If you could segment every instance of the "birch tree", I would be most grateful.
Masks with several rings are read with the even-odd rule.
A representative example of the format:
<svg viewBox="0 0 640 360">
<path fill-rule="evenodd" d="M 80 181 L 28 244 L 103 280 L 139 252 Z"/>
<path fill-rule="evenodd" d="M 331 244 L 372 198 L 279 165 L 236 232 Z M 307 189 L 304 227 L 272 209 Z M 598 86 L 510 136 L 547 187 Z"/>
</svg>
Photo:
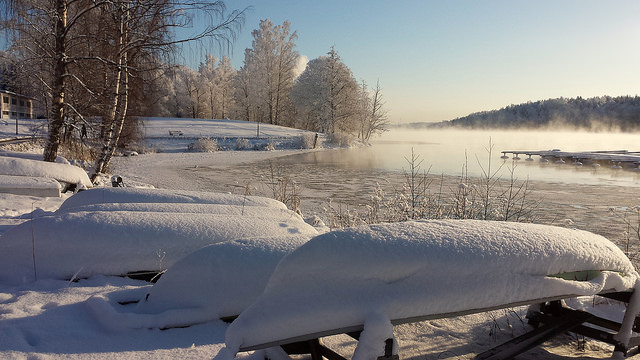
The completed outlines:
<svg viewBox="0 0 640 360">
<path fill-rule="evenodd" d="M 11 33 L 14 47 L 18 48 L 22 57 L 25 61 L 32 61 L 43 65 L 44 73 L 34 74 L 40 82 L 46 84 L 51 100 L 51 108 L 49 116 L 48 132 L 43 156 L 45 161 L 55 161 L 58 149 L 62 139 L 62 132 L 65 125 L 66 110 L 74 110 L 66 100 L 67 83 L 74 75 L 68 72 L 68 68 L 75 60 L 67 50 L 68 44 L 74 43 L 80 36 L 72 30 L 86 17 L 90 16 L 93 10 L 105 5 L 107 1 L 59 0 L 5 0 L 5 11 L 2 18 L 3 28 Z"/>
<path fill-rule="evenodd" d="M 234 11 L 227 15 L 223 1 L 207 2 L 194 2 L 187 0 L 180 0 L 153 2 L 133 2 L 129 0 L 117 0 L 116 4 L 127 11 L 122 11 L 123 15 L 118 24 L 123 32 L 116 31 L 117 37 L 123 39 L 121 50 L 117 52 L 115 86 L 113 105 L 106 120 L 109 125 L 109 131 L 102 133 L 106 135 L 101 141 L 103 145 L 91 175 L 92 182 L 107 167 L 117 147 L 124 123 L 127 118 L 129 94 L 129 81 L 130 71 L 141 70 L 128 65 L 132 54 L 139 56 L 170 52 L 177 45 L 184 42 L 197 41 L 207 38 L 226 40 L 233 36 L 243 20 L 243 11 Z M 186 38 L 172 39 L 172 29 L 184 27 L 192 22 L 195 15 L 202 13 L 208 14 L 213 20 L 200 32 Z M 198 79 L 194 80 L 189 77 L 188 82 L 196 84 L 192 97 L 192 117 L 200 117 L 200 104 L 201 90 L 198 83 Z M 131 9 L 133 3 L 135 8 Z"/>
</svg>

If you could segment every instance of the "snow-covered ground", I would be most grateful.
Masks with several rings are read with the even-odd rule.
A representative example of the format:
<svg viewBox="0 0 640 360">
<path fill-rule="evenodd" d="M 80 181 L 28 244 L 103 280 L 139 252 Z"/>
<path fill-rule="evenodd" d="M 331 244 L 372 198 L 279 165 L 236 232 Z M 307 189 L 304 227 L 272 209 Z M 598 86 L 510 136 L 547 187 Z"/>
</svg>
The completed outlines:
<svg viewBox="0 0 640 360">
<path fill-rule="evenodd" d="M 145 144 L 149 149 L 165 152 L 184 152 L 188 147 L 199 139 L 213 139 L 219 149 L 232 150 L 296 149 L 313 147 L 316 134 L 307 131 L 258 123 L 230 120 L 186 119 L 145 118 L 143 122 L 144 135 L 147 140 Z M 315 142 L 318 146 L 324 137 Z"/>
<path fill-rule="evenodd" d="M 0 359 L 213 359 L 224 347 L 228 325 L 216 318 L 235 313 L 249 305 L 261 292 L 279 260 L 305 243 L 324 228 L 313 228 L 272 200 L 244 196 L 239 187 L 235 195 L 192 193 L 194 183 L 212 179 L 194 179 L 195 173 L 184 172 L 184 168 L 215 164 L 220 169 L 240 163 L 266 160 L 301 150 L 249 151 L 228 151 L 212 153 L 183 153 L 185 138 L 205 136 L 250 139 L 255 133 L 257 124 L 226 121 L 207 123 L 222 127 L 214 130 L 203 120 L 192 126 L 185 120 L 157 120 L 147 123 L 147 136 L 158 138 L 153 147 L 162 152 L 117 159 L 115 169 L 124 172 L 125 185 L 159 185 L 172 191 L 136 190 L 120 196 L 111 188 L 98 188 L 75 195 L 64 194 L 59 198 L 0 194 L 0 236 L 1 277 L 21 268 L 25 272 L 18 279 L 0 281 Z M 529 329 L 524 319 L 525 307 L 397 326 L 393 329 L 402 359 L 466 359 Z M 318 276 L 326 280 L 331 274 L 325 270 L 333 264 L 364 272 L 381 264 L 396 264 L 382 275 L 384 284 L 402 284 L 408 273 L 399 272 L 398 263 L 387 259 L 389 244 L 378 248 L 367 230 L 352 237 L 357 241 L 344 243 L 345 235 L 324 243 L 331 235 L 322 235 L 289 261 L 279 273 L 290 273 L 291 264 L 300 264 L 300 277 L 314 274 L 312 268 L 326 269 Z M 521 355 L 520 359 L 606 358 L 611 355 L 611 346 L 592 341 L 585 345 L 569 335 Z M 168 270 L 154 286 L 141 280 L 95 274 L 107 269 L 126 272 L 132 269 L 118 264 L 118 254 L 135 259 L 143 251 L 151 251 L 154 263 Z M 327 338 L 326 343 L 345 355 L 353 354 L 356 342 L 345 336 Z M 633 272 L 616 250 L 610 248 L 603 253 L 617 271 Z M 315 264 L 305 252 L 315 248 L 320 253 L 339 249 L 340 257 Z M 374 261 L 368 264 L 351 263 L 349 254 L 360 249 L 359 245 L 367 246 Z M 168 234 L 173 237 L 185 236 L 173 259 L 161 237 Z M 462 264 L 453 256 L 437 270 L 444 274 L 455 274 Z M 596 304 L 597 311 L 620 315 L 623 311 L 618 304 Z M 346 281 L 331 284 L 330 288 L 352 293 L 357 283 Z M 272 128 L 274 138 L 285 139 L 300 135 L 288 129 Z M 211 240 L 212 245 L 188 243 L 197 236 L 191 231 L 222 240 Z M 278 279 L 265 293 L 270 297 L 288 283 L 286 276 Z M 541 263 L 542 274 L 554 274 L 572 269 Z M 561 235 L 543 231 L 553 245 L 572 230 L 559 230 Z M 12 257 L 9 246 L 12 242 L 21 247 L 24 255 Z M 519 287 L 511 286 L 495 293 L 495 301 Z M 386 228 L 401 240 L 409 229 Z M 89 278 L 83 278 L 83 263 L 96 267 Z M 582 249 L 579 263 L 593 253 L 594 246 Z M 474 302 L 474 295 L 460 289 L 466 305 Z M 421 252 L 401 245 L 402 250 L 417 258 Z M 260 354 L 239 353 L 238 358 L 259 358 Z M 46 265 L 49 273 L 34 274 L 40 265 Z M 500 286 L 488 276 L 480 280 L 494 286 Z M 630 281 L 613 273 L 608 280 Z M 168 129 L 182 131 L 183 135 L 169 136 Z M 219 235 L 206 231 L 224 225 Z M 514 240 L 508 235 L 500 235 L 496 241 Z M 596 306 L 590 298 L 581 305 L 589 307 Z M 370 315 L 368 323 L 385 323 Z M 591 257 L 591 265 L 606 265 Z M 301 297 L 303 289 L 288 289 Z M 224 220 L 207 222 L 205 216 Z M 481 223 L 473 228 L 489 230 Z M 263 124 L 261 129 L 266 135 L 269 127 Z M 60 246 L 72 244 L 66 252 Z M 575 265 L 567 256 L 564 263 Z M 14 270 L 12 262 L 22 264 Z M 576 235 L 589 240 L 591 235 Z M 428 272 L 419 278 L 429 279 Z M 496 272 L 500 268 L 489 262 Z M 452 283 L 442 288 L 453 289 Z M 188 182 L 179 180 L 192 176 Z"/>
</svg>

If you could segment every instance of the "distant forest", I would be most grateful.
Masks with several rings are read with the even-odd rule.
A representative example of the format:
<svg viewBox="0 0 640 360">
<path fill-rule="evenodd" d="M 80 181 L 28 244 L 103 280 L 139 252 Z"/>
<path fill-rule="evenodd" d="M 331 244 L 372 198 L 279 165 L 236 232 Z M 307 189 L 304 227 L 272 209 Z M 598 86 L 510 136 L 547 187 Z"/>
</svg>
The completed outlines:
<svg viewBox="0 0 640 360">
<path fill-rule="evenodd" d="M 581 129 L 595 131 L 633 131 L 640 130 L 640 96 L 622 96 L 618 97 L 603 96 L 585 99 L 581 97 L 552 99 L 507 106 L 499 110 L 477 112 L 464 117 L 431 125 L 444 127 L 489 128 L 562 128 Z"/>
</svg>

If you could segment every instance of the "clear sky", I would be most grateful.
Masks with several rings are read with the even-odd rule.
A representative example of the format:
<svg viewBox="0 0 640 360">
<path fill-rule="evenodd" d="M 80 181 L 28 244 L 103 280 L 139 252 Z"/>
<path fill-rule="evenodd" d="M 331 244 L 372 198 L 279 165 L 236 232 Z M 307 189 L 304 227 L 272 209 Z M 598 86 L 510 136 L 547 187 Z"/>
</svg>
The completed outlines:
<svg viewBox="0 0 640 360">
<path fill-rule="evenodd" d="M 358 80 L 364 80 L 372 87 L 379 78 L 387 103 L 390 119 L 395 122 L 436 121 L 447 120 L 477 111 L 497 109 L 512 104 L 558 97 L 638 95 L 640 84 L 640 0 L 499 0 L 485 1 L 439 0 L 385 1 L 371 0 L 227 0 L 228 9 L 250 7 L 243 29 L 233 48 L 232 59 L 236 69 L 242 65 L 244 49 L 251 46 L 251 31 L 257 28 L 261 19 L 270 18 L 276 25 L 288 20 L 298 33 L 297 51 L 311 59 L 324 55 L 333 45 Z"/>
</svg>

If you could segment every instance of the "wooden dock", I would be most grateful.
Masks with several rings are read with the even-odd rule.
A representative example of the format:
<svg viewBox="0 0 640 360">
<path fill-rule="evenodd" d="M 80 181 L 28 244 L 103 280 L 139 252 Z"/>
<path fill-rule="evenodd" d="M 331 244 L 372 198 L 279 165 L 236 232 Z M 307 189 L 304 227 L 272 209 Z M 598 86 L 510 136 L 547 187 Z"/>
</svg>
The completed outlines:
<svg viewBox="0 0 640 360">
<path fill-rule="evenodd" d="M 599 151 L 589 151 L 567 152 L 556 149 L 551 150 L 530 151 L 520 150 L 513 150 L 501 151 L 503 159 L 521 160 L 523 155 L 526 156 L 525 161 L 533 161 L 533 156 L 539 156 L 541 162 L 550 162 L 562 164 L 570 164 L 578 166 L 587 165 L 596 166 L 607 166 L 616 169 L 626 168 L 627 169 L 640 170 L 640 152 L 636 151 L 621 150 Z"/>
</svg>

